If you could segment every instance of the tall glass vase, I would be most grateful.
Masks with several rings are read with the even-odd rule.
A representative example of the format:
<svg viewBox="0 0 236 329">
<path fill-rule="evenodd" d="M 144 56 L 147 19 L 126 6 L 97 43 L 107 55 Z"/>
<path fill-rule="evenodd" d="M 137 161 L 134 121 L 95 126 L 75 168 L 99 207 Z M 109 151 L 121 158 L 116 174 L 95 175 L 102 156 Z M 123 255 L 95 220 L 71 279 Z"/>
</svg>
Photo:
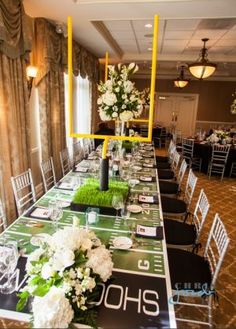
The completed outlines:
<svg viewBox="0 0 236 329">
<path fill-rule="evenodd" d="M 125 134 L 125 122 L 123 121 L 116 120 L 115 123 L 115 135 L 118 136 L 124 136 Z"/>
</svg>

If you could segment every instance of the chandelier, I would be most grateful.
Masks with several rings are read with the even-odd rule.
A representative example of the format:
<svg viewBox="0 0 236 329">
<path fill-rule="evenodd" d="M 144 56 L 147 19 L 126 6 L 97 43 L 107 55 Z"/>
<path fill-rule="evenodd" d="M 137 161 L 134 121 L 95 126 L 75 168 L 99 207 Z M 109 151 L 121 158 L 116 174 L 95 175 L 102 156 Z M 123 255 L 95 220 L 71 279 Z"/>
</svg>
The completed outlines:
<svg viewBox="0 0 236 329">
<path fill-rule="evenodd" d="M 191 74 L 195 77 L 199 79 L 203 79 L 207 78 L 213 74 L 215 72 L 217 65 L 209 62 L 207 57 L 208 53 L 207 54 L 207 49 L 205 46 L 206 42 L 210 39 L 206 38 L 202 39 L 202 40 L 204 44 L 203 47 L 200 52 L 200 56 L 197 62 L 189 64 L 188 67 Z"/>
<path fill-rule="evenodd" d="M 182 69 L 180 69 L 180 73 L 179 77 L 174 80 L 174 86 L 180 88 L 184 88 L 189 82 L 189 80 L 187 79 L 185 79 L 184 74 L 184 70 L 185 66 L 183 64 L 180 68 Z"/>
</svg>

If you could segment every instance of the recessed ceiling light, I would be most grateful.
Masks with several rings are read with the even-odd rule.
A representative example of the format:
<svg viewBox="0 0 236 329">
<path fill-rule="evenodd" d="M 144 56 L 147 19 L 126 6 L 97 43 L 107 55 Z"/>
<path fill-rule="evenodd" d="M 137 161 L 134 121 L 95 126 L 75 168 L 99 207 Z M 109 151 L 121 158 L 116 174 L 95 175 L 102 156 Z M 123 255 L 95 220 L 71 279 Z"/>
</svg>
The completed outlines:
<svg viewBox="0 0 236 329">
<path fill-rule="evenodd" d="M 148 51 L 152 51 L 152 50 L 151 46 L 149 49 L 148 47 Z"/>
<path fill-rule="evenodd" d="M 167 99 L 166 98 L 165 96 L 159 96 L 158 99 L 163 100 Z"/>
<path fill-rule="evenodd" d="M 145 27 L 148 28 L 152 28 L 152 24 L 148 23 L 149 24 L 145 24 Z"/>
</svg>

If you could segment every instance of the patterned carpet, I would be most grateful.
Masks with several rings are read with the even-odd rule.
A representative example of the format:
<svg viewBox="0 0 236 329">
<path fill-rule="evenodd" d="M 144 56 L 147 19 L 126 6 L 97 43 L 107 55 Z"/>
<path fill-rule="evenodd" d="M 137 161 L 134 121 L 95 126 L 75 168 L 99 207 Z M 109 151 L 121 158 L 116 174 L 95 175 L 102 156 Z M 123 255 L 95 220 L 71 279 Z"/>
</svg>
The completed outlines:
<svg viewBox="0 0 236 329">
<path fill-rule="evenodd" d="M 219 298 L 219 305 L 214 307 L 213 314 L 213 318 L 214 328 L 220 329 L 229 328 L 236 329 L 236 248 L 235 237 L 236 229 L 235 225 L 236 217 L 236 177 L 232 178 L 225 177 L 222 182 L 218 177 L 213 177 L 209 180 L 206 174 L 195 172 L 198 178 L 198 181 L 190 209 L 193 211 L 199 195 L 200 190 L 203 188 L 208 198 L 210 205 L 209 212 L 203 229 L 203 233 L 200 239 L 202 246 L 200 253 L 204 249 L 208 233 L 214 217 L 215 213 L 219 213 L 221 219 L 224 223 L 230 239 L 230 243 L 220 271 L 218 277 L 216 288 Z M 184 314 L 185 317 L 196 317 L 200 320 L 203 320 L 203 315 L 199 310 L 194 312 L 189 308 L 179 307 L 176 311 L 177 314 Z M 206 328 L 206 326 L 192 325 L 187 323 L 179 322 L 177 327 L 182 329 L 193 328 Z M 164 155 L 167 153 L 163 150 L 158 150 L 155 152 L 159 155 Z M 186 175 L 182 186 L 185 187 L 186 179 Z"/>
<path fill-rule="evenodd" d="M 212 223 L 215 213 L 218 212 L 225 225 L 227 231 L 230 238 L 230 243 L 218 277 L 216 287 L 219 298 L 219 306 L 215 305 L 213 312 L 213 318 L 214 328 L 221 329 L 229 328 L 232 329 L 236 328 L 236 260 L 235 256 L 236 252 L 235 237 L 236 229 L 235 225 L 236 217 L 236 178 L 226 178 L 221 182 L 218 177 L 214 177 L 209 180 L 205 174 L 195 172 L 198 177 L 197 185 L 190 209 L 193 210 L 201 188 L 204 188 L 210 203 L 210 208 L 203 231 L 203 234 L 200 240 L 203 246 L 200 252 L 204 249 L 205 243 L 207 239 L 207 234 Z M 182 314 L 186 316 L 198 318 L 199 320 L 203 320 L 203 314 L 198 310 L 193 311 L 186 307 L 182 307 L 175 310 L 177 315 Z M 29 327 L 24 323 L 0 319 L 0 328 L 24 328 Z M 206 326 L 192 325 L 185 323 L 178 323 L 178 328 L 182 329 L 195 328 L 206 328 Z M 157 150 L 158 155 L 162 155 L 167 152 L 164 150 Z M 183 183 L 185 187 L 186 178 Z"/>
</svg>

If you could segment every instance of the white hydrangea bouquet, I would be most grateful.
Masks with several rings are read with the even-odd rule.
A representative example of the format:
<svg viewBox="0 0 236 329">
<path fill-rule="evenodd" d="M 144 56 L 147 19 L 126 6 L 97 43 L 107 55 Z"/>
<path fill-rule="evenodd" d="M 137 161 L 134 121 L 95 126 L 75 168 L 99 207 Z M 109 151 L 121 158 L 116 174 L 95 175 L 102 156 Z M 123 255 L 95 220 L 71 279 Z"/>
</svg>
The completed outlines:
<svg viewBox="0 0 236 329">
<path fill-rule="evenodd" d="M 93 232 L 74 226 L 59 230 L 51 236 L 47 235 L 39 244 L 39 248 L 29 255 L 26 266 L 27 273 L 29 277 L 27 283 L 22 292 L 18 295 L 20 298 L 17 306 L 17 310 L 22 310 L 25 306 L 29 297 L 34 296 L 32 304 L 33 322 L 33 327 L 38 328 L 67 328 L 71 322 L 83 323 L 96 327 L 96 314 L 93 303 L 99 294 L 99 288 L 98 283 L 105 282 L 110 278 L 112 274 L 113 264 L 110 253 Z"/>
<path fill-rule="evenodd" d="M 102 82 L 98 85 L 98 89 L 100 93 L 100 96 L 97 101 L 98 106 L 99 110 L 99 114 L 102 121 L 106 121 L 114 119 L 124 121 L 128 121 L 132 119 L 137 118 L 141 115 L 143 108 L 142 102 L 139 91 L 135 88 L 134 84 L 129 80 L 129 76 L 137 71 L 138 67 L 135 63 L 131 63 L 128 67 L 119 63 L 117 67 L 113 66 L 108 66 L 108 79 L 106 82 Z"/>
</svg>

